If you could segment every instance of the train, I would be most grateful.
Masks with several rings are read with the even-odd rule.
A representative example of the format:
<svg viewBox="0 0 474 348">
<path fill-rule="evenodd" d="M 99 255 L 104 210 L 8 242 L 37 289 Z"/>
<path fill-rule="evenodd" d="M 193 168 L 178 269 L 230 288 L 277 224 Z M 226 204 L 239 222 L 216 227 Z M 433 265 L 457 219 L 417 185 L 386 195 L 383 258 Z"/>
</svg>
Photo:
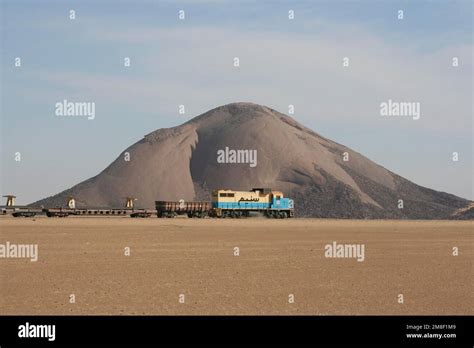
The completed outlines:
<svg viewBox="0 0 474 348">
<path fill-rule="evenodd" d="M 220 218 L 232 218 L 249 217 L 251 213 L 260 213 L 269 218 L 290 218 L 294 217 L 294 202 L 292 199 L 285 197 L 281 191 L 275 191 L 269 188 L 254 188 L 249 191 L 238 191 L 227 189 L 220 189 L 212 192 L 212 202 L 186 202 L 182 200 L 178 202 L 162 201 L 156 201 L 155 205 L 158 217 L 174 217 L 180 215 L 184 215 L 201 218 L 206 216 Z"/>
<path fill-rule="evenodd" d="M 69 197 L 67 207 L 40 208 L 20 207 L 7 202 L 7 206 L 2 207 L 1 214 L 10 214 L 16 217 L 33 217 L 37 215 L 45 215 L 49 217 L 88 216 L 126 216 L 147 218 L 153 216 L 161 218 L 169 218 L 186 215 L 191 218 L 202 218 L 206 217 L 217 218 L 235 218 L 248 217 L 253 213 L 259 213 L 269 218 L 294 218 L 294 201 L 286 196 L 280 191 L 276 191 L 269 188 L 254 188 L 249 191 L 239 191 L 227 189 L 220 189 L 212 191 L 212 201 L 195 201 L 187 202 L 183 200 L 177 201 L 155 201 L 155 209 L 136 209 L 133 205 L 134 198 L 126 197 L 126 208 L 76 208 L 74 198 Z"/>
</svg>

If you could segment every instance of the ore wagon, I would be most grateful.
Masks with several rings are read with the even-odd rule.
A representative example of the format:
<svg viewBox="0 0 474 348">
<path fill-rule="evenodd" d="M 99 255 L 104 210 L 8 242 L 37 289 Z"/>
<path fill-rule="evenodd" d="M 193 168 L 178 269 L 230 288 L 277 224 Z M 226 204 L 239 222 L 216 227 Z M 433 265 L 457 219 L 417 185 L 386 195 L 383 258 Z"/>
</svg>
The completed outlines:
<svg viewBox="0 0 474 348">
<path fill-rule="evenodd" d="M 211 203 L 203 201 L 192 202 L 188 202 L 182 200 L 178 201 L 156 201 L 155 205 L 158 217 L 175 217 L 179 215 L 186 215 L 189 217 L 193 217 L 202 218 L 208 216 L 211 208 Z"/>
</svg>

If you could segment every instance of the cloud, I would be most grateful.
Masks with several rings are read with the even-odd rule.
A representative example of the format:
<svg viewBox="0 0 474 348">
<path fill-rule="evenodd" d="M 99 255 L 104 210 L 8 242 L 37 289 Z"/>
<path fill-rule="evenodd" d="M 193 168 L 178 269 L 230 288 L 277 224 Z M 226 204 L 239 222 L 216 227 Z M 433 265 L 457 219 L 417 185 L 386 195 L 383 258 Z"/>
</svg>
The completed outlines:
<svg viewBox="0 0 474 348">
<path fill-rule="evenodd" d="M 181 104 L 189 106 L 188 110 L 198 113 L 225 102 L 244 100 L 270 105 L 284 112 L 290 104 L 294 104 L 301 121 L 309 121 L 317 117 L 336 124 L 380 127 L 419 128 L 423 131 L 466 133 L 471 122 L 471 103 L 472 45 L 445 46 L 437 51 L 424 52 L 409 44 L 397 46 L 384 41 L 384 38 L 358 27 L 334 27 L 322 21 L 323 32 L 292 33 L 241 30 L 210 26 L 184 26 L 168 28 L 136 27 L 125 30 L 114 28 L 99 32 L 89 25 L 83 33 L 83 40 L 97 42 L 107 47 L 122 45 L 132 58 L 132 72 L 125 74 L 118 72 L 111 74 L 62 73 L 42 71 L 41 78 L 53 83 L 59 88 L 64 85 L 121 103 L 134 104 L 141 111 L 157 111 L 156 104 L 169 112 Z M 421 102 L 422 116 L 416 123 L 403 120 L 388 123 L 379 114 L 379 104 L 389 99 Z M 461 66 L 457 68 L 450 67 L 453 56 L 459 57 Z M 233 67 L 234 56 L 240 58 L 240 68 Z M 344 68 L 341 61 L 347 56 L 351 66 Z"/>
</svg>

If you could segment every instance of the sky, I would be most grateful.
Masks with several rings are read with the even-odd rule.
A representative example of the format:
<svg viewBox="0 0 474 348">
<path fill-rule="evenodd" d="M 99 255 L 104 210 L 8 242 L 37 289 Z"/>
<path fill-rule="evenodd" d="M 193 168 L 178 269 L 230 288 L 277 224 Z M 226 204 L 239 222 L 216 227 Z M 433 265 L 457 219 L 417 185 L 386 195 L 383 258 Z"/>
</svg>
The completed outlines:
<svg viewBox="0 0 474 348">
<path fill-rule="evenodd" d="M 473 199 L 473 74 L 472 1 L 142 1 L 44 1 L 0 0 L 1 40 L 0 194 L 16 194 L 18 204 L 26 204 L 57 193 L 99 173 L 129 146 L 156 129 L 176 126 L 215 107 L 233 102 L 246 101 L 265 105 L 288 115 L 288 105 L 294 105 L 294 119 L 325 137 L 347 146 L 386 168 L 422 186 Z M 64 100 L 95 103 L 95 118 L 55 116 L 55 104 Z M 420 103 L 420 119 L 409 117 L 385 117 L 380 114 L 380 104 L 388 101 Z M 239 57 L 240 67 L 234 67 L 234 57 Z M 130 57 L 130 66 L 124 66 L 124 57 Z M 185 106 L 185 114 L 178 113 L 180 104 Z M 185 20 L 179 18 L 179 10 L 184 10 Z M 289 10 L 294 10 L 294 19 L 289 19 Z M 458 152 L 458 161 L 453 161 L 453 152 Z M 15 66 L 16 58 L 21 58 L 21 66 Z M 70 18 L 70 10 L 75 11 L 75 19 Z M 458 59 L 458 66 L 453 66 L 453 57 Z M 342 65 L 347 56 L 350 65 Z M 403 19 L 398 18 L 402 9 Z"/>
</svg>

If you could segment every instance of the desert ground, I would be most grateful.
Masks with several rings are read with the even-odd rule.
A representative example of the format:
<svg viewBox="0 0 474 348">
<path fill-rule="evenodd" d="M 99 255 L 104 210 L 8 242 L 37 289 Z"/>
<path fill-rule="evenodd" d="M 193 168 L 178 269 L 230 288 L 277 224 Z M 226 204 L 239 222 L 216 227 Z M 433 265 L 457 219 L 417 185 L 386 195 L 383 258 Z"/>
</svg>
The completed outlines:
<svg viewBox="0 0 474 348">
<path fill-rule="evenodd" d="M 0 243 L 38 244 L 38 262 L 32 262 L 28 259 L 0 258 L 0 315 L 74 314 L 137 315 L 238 315 L 242 314 L 271 315 L 322 315 L 473 314 L 473 221 L 408 221 L 301 219 L 274 220 L 261 218 L 239 219 L 150 219 L 76 217 L 60 218 L 17 218 L 2 216 L 0 220 Z M 333 242 L 365 244 L 365 258 L 362 263 L 353 258 L 325 258 L 324 247 Z M 458 247 L 459 255 L 453 257 L 453 247 Z M 403 294 L 403 303 L 398 302 L 398 294 Z M 131 249 L 129 256 L 124 254 L 127 247 Z M 180 303 L 180 294 L 184 294 L 184 303 Z M 289 303 L 290 295 L 294 295 L 294 303 Z M 239 247 L 239 256 L 235 255 L 235 247 Z M 76 303 L 70 303 L 72 293 Z"/>
</svg>

